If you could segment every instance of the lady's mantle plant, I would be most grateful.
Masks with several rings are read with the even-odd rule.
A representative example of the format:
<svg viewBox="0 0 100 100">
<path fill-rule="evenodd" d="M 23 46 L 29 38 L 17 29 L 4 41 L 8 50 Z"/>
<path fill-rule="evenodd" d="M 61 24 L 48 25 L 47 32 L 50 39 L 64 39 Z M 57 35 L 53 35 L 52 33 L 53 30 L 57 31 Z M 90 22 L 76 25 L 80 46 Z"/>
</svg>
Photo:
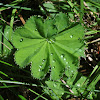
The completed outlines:
<svg viewBox="0 0 100 100">
<path fill-rule="evenodd" d="M 15 54 L 15 60 L 18 65 L 22 68 L 31 63 L 31 72 L 33 77 L 36 78 L 40 79 L 43 78 L 50 70 L 50 78 L 54 80 L 59 79 L 62 75 L 63 72 L 69 68 L 74 71 L 78 66 L 78 59 L 79 57 L 84 55 L 84 47 L 83 49 L 84 42 L 82 42 L 82 39 L 84 35 L 84 30 L 82 26 L 80 24 L 70 28 L 68 28 L 69 20 L 68 22 L 68 18 L 65 13 L 60 13 L 56 15 L 55 18 L 48 18 L 45 20 L 44 21 L 41 17 L 33 16 L 28 20 L 24 26 L 24 27 L 16 29 L 14 34 L 13 37 L 13 43 L 17 50 Z"/>
</svg>

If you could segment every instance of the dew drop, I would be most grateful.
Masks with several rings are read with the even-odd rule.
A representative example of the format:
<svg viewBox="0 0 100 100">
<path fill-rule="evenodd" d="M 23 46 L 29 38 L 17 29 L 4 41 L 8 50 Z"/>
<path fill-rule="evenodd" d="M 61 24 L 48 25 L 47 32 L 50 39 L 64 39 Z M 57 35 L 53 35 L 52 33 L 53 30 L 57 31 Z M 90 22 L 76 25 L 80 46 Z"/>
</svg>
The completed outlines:
<svg viewBox="0 0 100 100">
<path fill-rule="evenodd" d="M 41 70 L 42 69 L 37 70 L 40 72 Z"/>
<path fill-rule="evenodd" d="M 21 43 L 23 40 L 23 38 L 21 38 L 20 41 Z"/>
<path fill-rule="evenodd" d="M 48 11 L 51 12 L 51 10 Z"/>
<path fill-rule="evenodd" d="M 50 43 L 51 45 L 51 41 L 47 41 Z"/>
<path fill-rule="evenodd" d="M 55 41 L 51 39 L 51 42 L 54 43 Z"/>
<path fill-rule="evenodd" d="M 81 92 L 82 95 L 84 92 Z"/>
<path fill-rule="evenodd" d="M 39 68 L 42 68 L 42 65 L 39 65 Z"/>
<path fill-rule="evenodd" d="M 5 59 L 7 56 L 4 56 Z"/>
<path fill-rule="evenodd" d="M 66 69 L 68 70 L 69 69 L 66 65 Z"/>
<path fill-rule="evenodd" d="M 80 84 L 77 84 L 78 87 L 80 87 Z"/>
<path fill-rule="evenodd" d="M 37 31 L 37 29 L 34 30 Z"/>
<path fill-rule="evenodd" d="M 75 71 L 72 70 L 71 72 L 73 73 Z"/>
<path fill-rule="evenodd" d="M 82 52 L 82 49 L 79 49 L 79 52 Z"/>
<path fill-rule="evenodd" d="M 70 68 L 70 66 L 67 67 Z"/>
<path fill-rule="evenodd" d="M 41 17 L 39 14 L 38 17 Z"/>
<path fill-rule="evenodd" d="M 64 56 L 64 54 L 61 54 L 61 58 L 65 57 Z"/>
<path fill-rule="evenodd" d="M 55 61 L 56 60 L 51 61 L 54 63 Z"/>
<path fill-rule="evenodd" d="M 68 62 L 65 63 L 68 64 Z"/>
<path fill-rule="evenodd" d="M 54 53 L 51 53 L 51 57 L 53 54 Z"/>
<path fill-rule="evenodd" d="M 66 59 L 67 58 L 64 58 L 64 62 Z"/>
<path fill-rule="evenodd" d="M 55 66 L 52 67 L 55 68 Z"/>
<path fill-rule="evenodd" d="M 44 62 L 45 62 L 46 59 L 41 60 Z"/>
<path fill-rule="evenodd" d="M 60 93 L 63 95 L 65 93 Z"/>
<path fill-rule="evenodd" d="M 56 41 L 52 40 L 53 43 Z"/>
<path fill-rule="evenodd" d="M 72 36 L 74 35 L 70 35 L 70 38 L 74 37 Z"/>
</svg>

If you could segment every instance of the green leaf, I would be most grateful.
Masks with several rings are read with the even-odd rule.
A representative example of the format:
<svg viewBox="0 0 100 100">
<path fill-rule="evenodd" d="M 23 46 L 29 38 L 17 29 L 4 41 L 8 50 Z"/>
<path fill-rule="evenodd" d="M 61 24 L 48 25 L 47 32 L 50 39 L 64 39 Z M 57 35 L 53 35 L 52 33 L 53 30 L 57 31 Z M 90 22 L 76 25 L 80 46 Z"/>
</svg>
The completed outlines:
<svg viewBox="0 0 100 100">
<path fill-rule="evenodd" d="M 8 38 L 9 38 L 10 26 L 7 25 L 4 30 L 4 34 L 0 29 L 0 53 L 2 56 L 6 56 L 10 53 L 12 48 L 13 48 L 11 44 L 9 43 Z"/>
<path fill-rule="evenodd" d="M 20 95 L 17 96 L 22 100 L 27 100 L 24 96 Z"/>
<path fill-rule="evenodd" d="M 82 39 L 84 35 L 84 30 L 82 26 L 80 24 L 73 27 L 67 30 L 66 31 L 66 26 L 68 29 L 68 25 L 67 21 L 68 20 L 63 20 L 68 18 L 67 17 L 66 15 L 62 13 L 63 14 L 59 13 L 61 14 L 55 15 L 57 16 L 53 19 L 48 18 L 45 20 L 44 21 L 41 17 L 33 16 L 27 21 L 24 27 L 16 29 L 16 30 L 13 36 L 13 44 L 17 49 L 16 53 L 15 54 L 15 62 L 22 68 L 29 64 L 31 64 L 31 72 L 33 77 L 39 79 L 44 78 L 48 71 L 51 71 L 50 76 L 51 79 L 55 80 L 60 78 L 64 72 L 65 70 L 66 67 L 67 69 L 70 65 L 70 69 L 75 70 L 77 69 L 78 65 L 78 59 L 80 56 L 84 56 L 84 42 Z M 64 26 L 62 26 L 58 23 L 60 23 Z M 62 19 L 61 20 L 61 21 L 58 20 Z M 63 18 L 64 16 L 64 19 Z"/>
<path fill-rule="evenodd" d="M 55 17 L 55 22 L 56 20 L 55 24 L 58 30 L 59 33 L 61 31 L 68 27 L 69 23 L 69 20 L 66 14 L 62 13 L 60 13 L 58 14 L 60 15 Z"/>
<path fill-rule="evenodd" d="M 0 3 L 0 5 L 4 6 L 5 7 L 1 7 L 0 10 L 1 11 L 5 10 L 9 7 L 14 7 L 15 9 L 15 5 L 16 5 L 22 1 L 23 0 L 16 0 L 14 1 L 9 4 L 5 4 L 5 5 L 2 3 Z M 19 6 L 19 8 L 20 8 L 20 7 Z"/>
<path fill-rule="evenodd" d="M 0 100 L 4 100 L 4 99 L 0 94 Z"/>
<path fill-rule="evenodd" d="M 88 85 L 87 86 L 84 91 L 83 94 L 84 95 L 86 96 L 84 97 L 92 98 L 93 100 L 93 95 L 92 95 L 96 87 L 96 85 L 99 81 L 100 77 L 100 68 L 97 64 L 95 67 L 85 82 L 84 85 Z M 87 90 L 89 91 L 86 91 Z M 90 96 L 90 94 L 91 94 L 91 95 Z"/>
<path fill-rule="evenodd" d="M 90 0 L 94 2 L 100 3 L 100 0 Z"/>
<path fill-rule="evenodd" d="M 45 83 L 47 84 L 48 87 L 49 87 L 49 89 L 51 89 L 52 90 L 52 93 L 53 94 L 52 97 L 53 99 L 59 100 L 60 97 L 65 93 L 64 88 L 62 86 L 60 81 L 59 82 L 54 82 L 54 81 L 46 81 Z M 47 91 L 48 94 L 50 95 L 51 93 L 50 93 L 51 91 L 49 90 L 48 89 L 44 90 Z M 47 90 L 48 90 L 48 91 Z M 55 96 L 56 95 L 56 96 Z"/>
<path fill-rule="evenodd" d="M 42 7 L 40 7 L 41 10 L 43 13 L 50 13 L 50 16 L 55 16 L 55 13 L 58 12 L 57 9 L 55 7 L 55 5 L 52 2 L 44 2 L 43 5 L 45 7 L 46 11 Z M 46 12 L 47 11 L 47 12 Z"/>
<path fill-rule="evenodd" d="M 66 73 L 71 75 L 66 79 L 68 80 L 66 80 L 69 85 L 70 87 L 71 85 L 72 91 L 73 91 L 75 95 L 76 93 L 79 97 L 80 93 L 83 93 L 85 89 L 86 85 L 83 85 L 87 78 L 85 76 L 81 76 L 83 75 L 77 72 L 79 71 L 71 71 L 70 69 L 69 73 Z"/>
<path fill-rule="evenodd" d="M 4 31 L 4 38 L 3 36 L 4 40 L 4 42 L 5 46 L 4 44 L 3 49 L 5 54 L 9 54 L 10 53 L 12 48 L 13 48 L 11 44 L 10 44 L 8 40 L 9 36 L 10 29 L 11 27 L 7 25 Z"/>
</svg>

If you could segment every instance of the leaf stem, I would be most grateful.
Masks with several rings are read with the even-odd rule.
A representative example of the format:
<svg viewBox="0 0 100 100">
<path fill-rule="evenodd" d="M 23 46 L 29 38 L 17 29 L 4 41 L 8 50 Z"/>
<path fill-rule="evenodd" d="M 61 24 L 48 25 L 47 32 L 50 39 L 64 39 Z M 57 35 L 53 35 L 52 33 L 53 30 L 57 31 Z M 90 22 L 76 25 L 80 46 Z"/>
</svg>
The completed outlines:
<svg viewBox="0 0 100 100">
<path fill-rule="evenodd" d="M 62 83 L 64 83 L 67 88 L 68 88 L 70 92 L 74 94 L 74 93 L 66 83 L 63 79 L 61 79 Z"/>
<path fill-rule="evenodd" d="M 90 42 L 85 43 L 88 44 L 94 43 L 100 41 L 100 38 L 97 39 Z"/>
<path fill-rule="evenodd" d="M 23 17 L 21 16 L 23 15 L 18 14 L 20 15 L 18 15 L 24 26 L 25 22 L 25 21 Z M 17 9 L 16 12 L 17 13 L 18 13 Z"/>
<path fill-rule="evenodd" d="M 2 44 L 11 51 L 11 49 L 6 45 L 0 41 L 1 45 Z"/>
</svg>

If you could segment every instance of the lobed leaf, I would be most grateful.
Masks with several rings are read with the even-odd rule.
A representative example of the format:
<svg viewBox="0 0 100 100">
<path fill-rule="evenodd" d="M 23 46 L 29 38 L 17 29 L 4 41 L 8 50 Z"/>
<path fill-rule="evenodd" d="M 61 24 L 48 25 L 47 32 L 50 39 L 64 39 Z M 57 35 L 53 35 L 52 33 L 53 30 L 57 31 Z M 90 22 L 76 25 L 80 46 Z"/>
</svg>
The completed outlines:
<svg viewBox="0 0 100 100">
<path fill-rule="evenodd" d="M 40 79 L 44 77 L 47 73 L 48 71 L 52 71 L 50 73 L 50 78 L 54 80 L 58 79 L 61 77 L 65 70 L 66 67 L 66 69 L 70 67 L 70 69 L 75 71 L 77 69 L 78 65 L 78 59 L 80 56 L 84 56 L 84 43 L 83 38 L 84 34 L 84 30 L 82 26 L 80 24 L 73 27 L 67 30 L 66 28 L 68 28 L 69 22 L 67 18 L 66 14 L 62 13 L 58 13 L 54 19 L 50 18 L 48 18 L 45 20 L 44 21 L 41 17 L 33 16 L 27 21 L 24 27 L 16 29 L 16 30 L 13 36 L 13 44 L 17 49 L 16 53 L 15 54 L 15 60 L 16 62 L 21 68 L 24 67 L 30 63 L 31 63 L 31 72 L 33 77 L 36 78 Z"/>
</svg>

